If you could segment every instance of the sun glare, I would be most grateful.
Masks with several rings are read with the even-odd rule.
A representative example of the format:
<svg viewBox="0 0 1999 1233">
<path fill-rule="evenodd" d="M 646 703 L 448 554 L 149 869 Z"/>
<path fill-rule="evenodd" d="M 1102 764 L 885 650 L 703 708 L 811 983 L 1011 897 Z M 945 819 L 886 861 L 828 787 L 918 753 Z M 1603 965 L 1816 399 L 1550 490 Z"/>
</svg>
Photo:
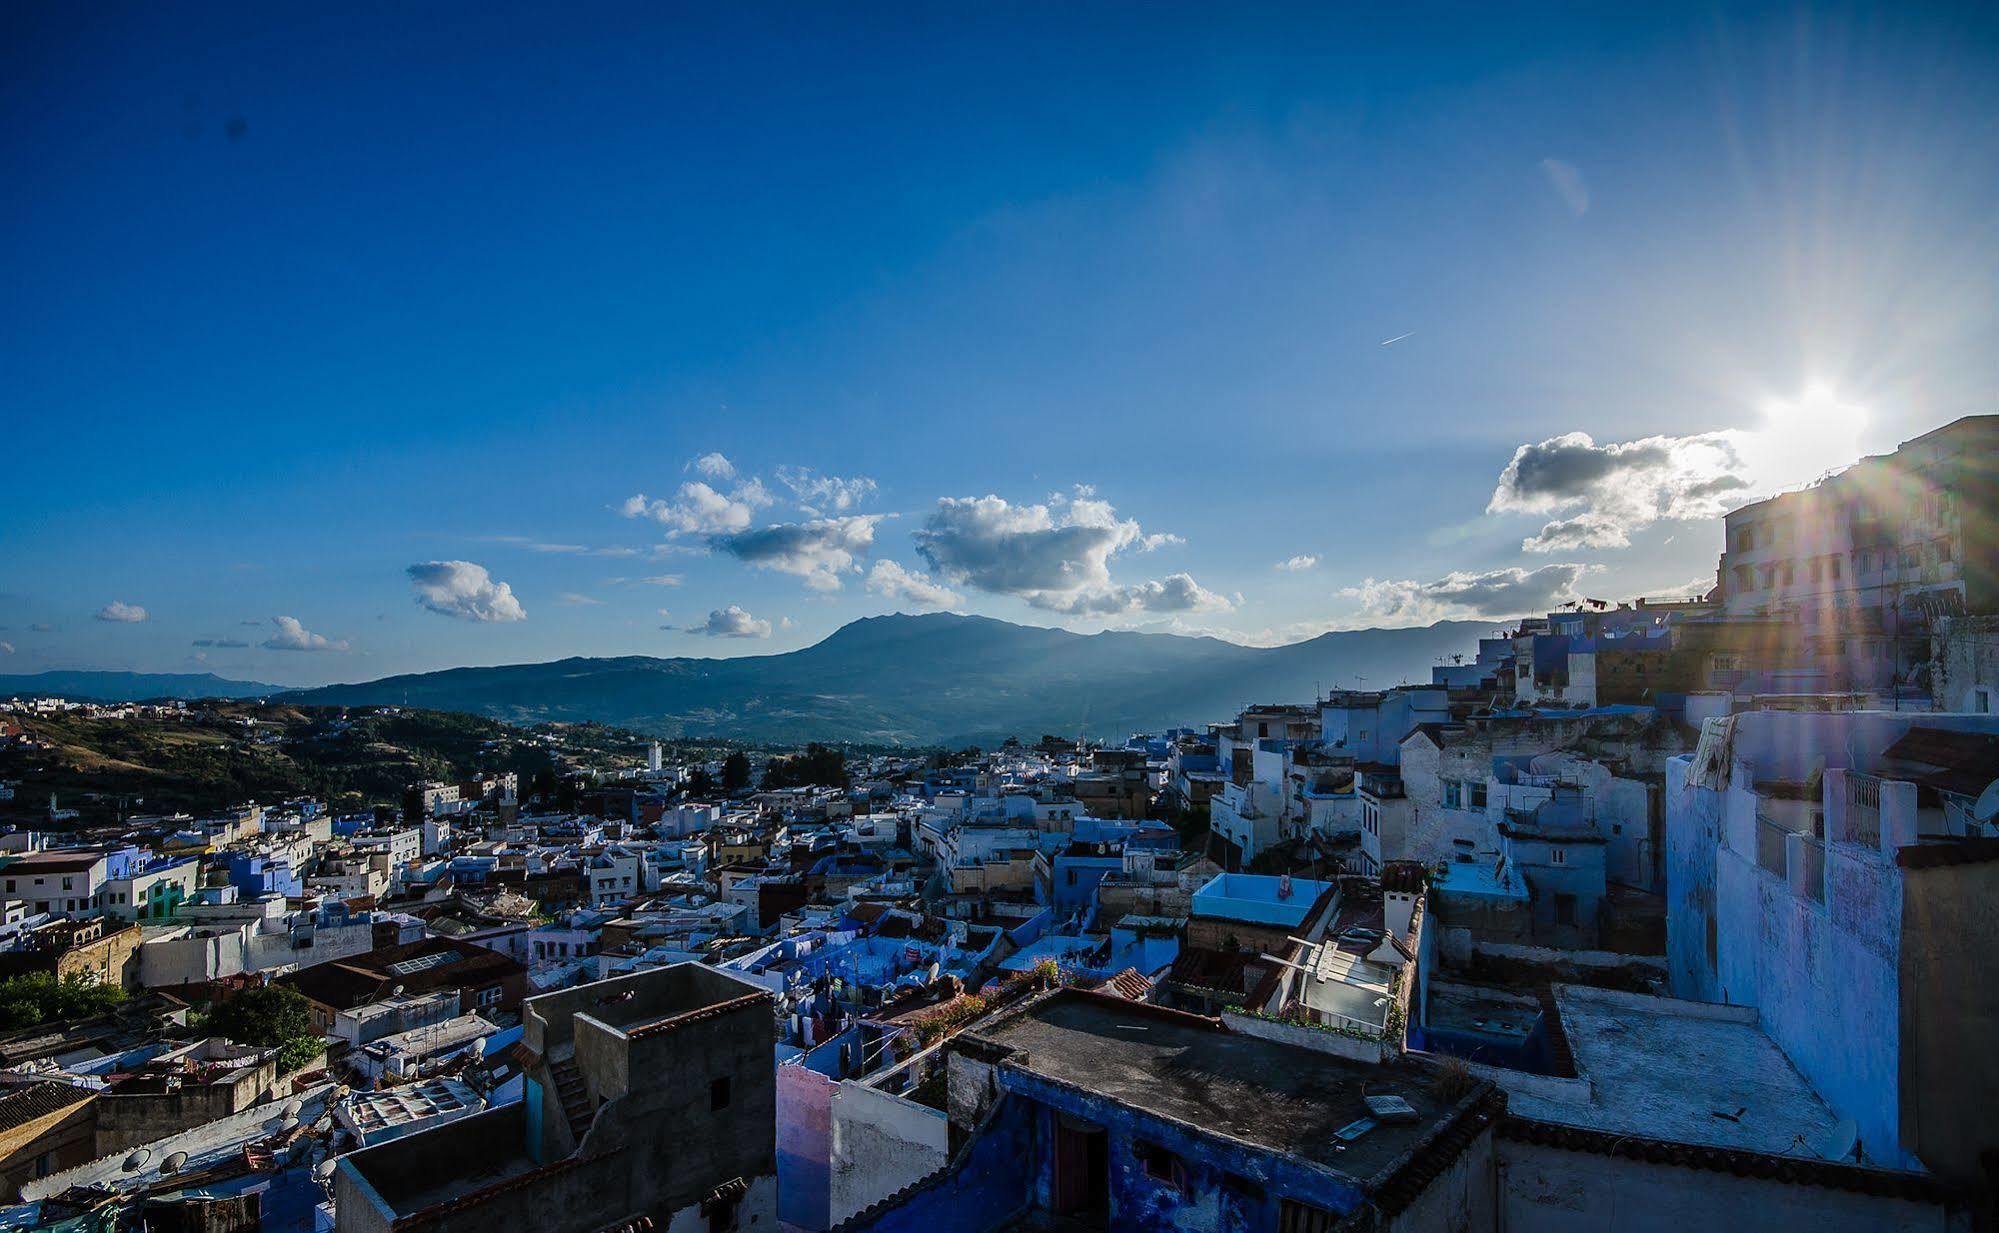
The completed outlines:
<svg viewBox="0 0 1999 1233">
<path fill-rule="evenodd" d="M 1826 383 L 1814 383 L 1792 398 L 1771 400 L 1762 406 L 1763 424 L 1747 433 L 1739 445 L 1752 480 L 1760 489 L 1773 490 L 1811 482 L 1829 470 L 1846 465 L 1863 453 L 1860 441 L 1872 418 L 1864 406 L 1845 397 Z"/>
</svg>

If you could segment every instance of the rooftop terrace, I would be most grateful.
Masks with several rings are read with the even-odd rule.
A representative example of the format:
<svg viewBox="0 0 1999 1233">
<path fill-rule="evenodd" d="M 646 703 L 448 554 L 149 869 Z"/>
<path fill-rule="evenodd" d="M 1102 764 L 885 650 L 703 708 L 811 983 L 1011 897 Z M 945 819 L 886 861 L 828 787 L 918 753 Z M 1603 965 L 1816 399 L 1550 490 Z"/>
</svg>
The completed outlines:
<svg viewBox="0 0 1999 1233">
<path fill-rule="evenodd" d="M 1407 1063 L 1372 1066 L 1228 1030 L 1213 1021 L 1084 992 L 1065 991 L 1038 1002 L 1022 1014 L 979 1033 L 983 1039 L 1017 1051 L 1008 1064 L 1034 1075 L 1084 1090 L 1130 1108 L 1179 1122 L 1197 1133 L 1217 1134 L 1306 1160 L 1366 1184 L 1377 1185 L 1402 1164 L 1407 1155 L 1477 1097 L 1448 1106 L 1432 1094 L 1427 1070 Z M 1417 1111 L 1415 1122 L 1380 1125 L 1347 1143 L 1336 1137 L 1337 1131 L 1369 1116 L 1364 1096 L 1400 1095 Z"/>
</svg>

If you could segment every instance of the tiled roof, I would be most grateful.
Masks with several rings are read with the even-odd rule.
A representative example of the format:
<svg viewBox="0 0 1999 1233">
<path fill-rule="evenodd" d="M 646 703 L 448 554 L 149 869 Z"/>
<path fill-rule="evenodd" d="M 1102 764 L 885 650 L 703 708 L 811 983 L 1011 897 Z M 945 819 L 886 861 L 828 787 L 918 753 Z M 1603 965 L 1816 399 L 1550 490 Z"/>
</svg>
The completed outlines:
<svg viewBox="0 0 1999 1233">
<path fill-rule="evenodd" d="M 0 1131 L 10 1131 L 34 1121 L 90 1100 L 94 1096 L 91 1091 L 71 1084 L 56 1082 L 39 1082 L 14 1090 L 0 1098 Z"/>
</svg>

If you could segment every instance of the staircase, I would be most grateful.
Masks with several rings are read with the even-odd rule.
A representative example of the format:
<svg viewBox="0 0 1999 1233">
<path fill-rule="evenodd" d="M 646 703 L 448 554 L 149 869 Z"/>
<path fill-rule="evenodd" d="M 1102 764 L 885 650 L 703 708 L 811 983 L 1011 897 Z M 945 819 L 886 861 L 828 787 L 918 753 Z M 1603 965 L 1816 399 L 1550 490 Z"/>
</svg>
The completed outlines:
<svg viewBox="0 0 1999 1233">
<path fill-rule="evenodd" d="M 594 1119 L 595 1111 L 590 1104 L 585 1083 L 572 1058 L 549 1062 L 549 1073 L 555 1085 L 555 1094 L 561 1106 L 575 1140 L 580 1142 Z"/>
</svg>

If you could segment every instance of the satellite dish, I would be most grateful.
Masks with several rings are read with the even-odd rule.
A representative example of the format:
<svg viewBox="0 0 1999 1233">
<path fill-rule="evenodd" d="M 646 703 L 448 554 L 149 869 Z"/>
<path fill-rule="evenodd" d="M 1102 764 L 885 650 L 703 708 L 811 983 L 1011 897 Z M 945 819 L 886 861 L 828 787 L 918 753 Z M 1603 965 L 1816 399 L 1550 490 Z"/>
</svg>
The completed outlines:
<svg viewBox="0 0 1999 1233">
<path fill-rule="evenodd" d="M 314 1175 L 323 1181 L 331 1178 L 338 1166 L 338 1159 L 330 1156 L 314 1167 Z"/>
<path fill-rule="evenodd" d="M 160 1167 L 162 1173 L 170 1174 L 177 1172 L 187 1164 L 188 1154 L 183 1151 L 176 1151 L 165 1158 Z"/>
<path fill-rule="evenodd" d="M 122 1167 L 125 1172 L 136 1172 L 144 1166 L 151 1158 L 151 1149 L 142 1147 L 131 1153 L 124 1161 Z"/>
<path fill-rule="evenodd" d="M 295 1098 L 287 1103 L 282 1109 L 282 1113 L 285 1118 L 293 1120 L 298 1119 L 303 1109 L 303 1100 Z"/>
<path fill-rule="evenodd" d="M 1989 823 L 1999 816 L 1999 780 L 1995 780 L 1981 792 L 1972 808 L 1972 818 L 1981 823 Z"/>
<path fill-rule="evenodd" d="M 1823 1159 L 1835 1161 L 1845 1161 L 1858 1158 L 1859 1140 L 1857 1124 L 1851 1119 L 1842 1118 L 1828 1131 L 1811 1145 L 1814 1152 Z"/>
</svg>

